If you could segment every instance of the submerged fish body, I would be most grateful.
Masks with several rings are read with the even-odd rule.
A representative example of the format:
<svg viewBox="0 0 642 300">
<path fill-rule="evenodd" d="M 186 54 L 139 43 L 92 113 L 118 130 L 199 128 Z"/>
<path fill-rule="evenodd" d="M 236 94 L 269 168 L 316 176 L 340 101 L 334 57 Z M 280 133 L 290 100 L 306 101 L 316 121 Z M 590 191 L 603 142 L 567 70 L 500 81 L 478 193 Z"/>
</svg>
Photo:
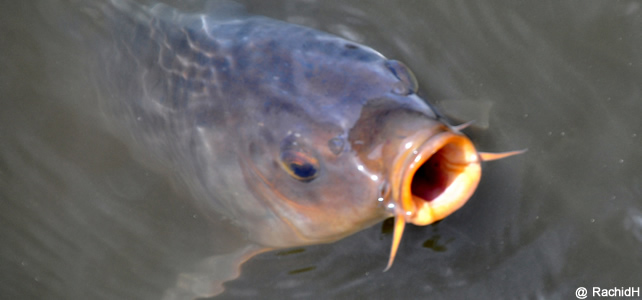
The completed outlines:
<svg viewBox="0 0 642 300">
<path fill-rule="evenodd" d="M 442 219 L 463 205 L 474 191 L 480 176 L 482 159 L 470 141 L 454 127 L 447 125 L 436 111 L 416 94 L 417 84 L 411 71 L 400 62 L 388 59 L 371 48 L 316 30 L 263 17 L 242 14 L 228 15 L 212 9 L 212 13 L 183 13 L 160 3 L 149 7 L 123 0 L 112 0 L 89 8 L 97 25 L 108 38 L 96 48 L 98 56 L 92 67 L 96 85 L 100 87 L 106 115 L 132 136 L 138 148 L 148 152 L 165 164 L 194 192 L 195 201 L 206 215 L 227 218 L 247 233 L 248 239 L 262 250 L 332 242 L 393 216 L 397 219 L 391 262 L 406 222 L 423 225 Z"/>
<path fill-rule="evenodd" d="M 400 63 L 394 65 L 373 50 L 315 30 L 262 17 L 250 16 L 220 21 L 204 15 L 183 15 L 162 4 L 146 10 L 117 5 L 118 21 L 113 23 L 117 48 L 107 50 L 103 56 L 105 75 L 101 82 L 108 82 L 107 89 L 114 114 L 125 121 L 139 143 L 172 165 L 193 189 L 199 192 L 199 204 L 229 218 L 247 231 L 252 241 L 268 247 L 287 247 L 335 240 L 380 221 L 388 214 L 376 200 L 385 180 L 378 170 L 365 169 L 352 148 L 350 133 L 359 119 L 363 106 L 373 99 L 387 99 L 434 118 L 432 110 L 415 95 L 394 95 L 393 89 L 412 89 L 411 82 L 402 82 L 393 71 L 408 72 Z M 297 179 L 297 172 L 314 173 L 311 180 Z M 113 2 L 123 6 L 127 2 Z"/>
</svg>

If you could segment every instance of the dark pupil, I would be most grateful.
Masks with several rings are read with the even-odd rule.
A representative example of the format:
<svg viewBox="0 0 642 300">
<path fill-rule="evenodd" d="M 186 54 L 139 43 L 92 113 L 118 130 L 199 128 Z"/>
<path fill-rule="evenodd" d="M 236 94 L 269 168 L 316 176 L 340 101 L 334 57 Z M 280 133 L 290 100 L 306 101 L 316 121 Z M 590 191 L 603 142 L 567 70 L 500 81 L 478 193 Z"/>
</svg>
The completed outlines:
<svg viewBox="0 0 642 300">
<path fill-rule="evenodd" d="M 297 176 L 301 178 L 301 180 L 306 181 L 312 180 L 315 174 L 316 174 L 316 170 L 314 166 L 312 165 L 313 164 L 296 162 L 297 163 L 291 163 L 290 166 L 291 171 Z"/>
<path fill-rule="evenodd" d="M 315 179 L 318 174 L 320 166 L 318 160 L 312 155 L 302 151 L 298 151 L 294 149 L 286 149 L 281 154 L 281 158 L 282 166 L 290 176 L 299 181 L 305 182 L 309 182 Z"/>
</svg>

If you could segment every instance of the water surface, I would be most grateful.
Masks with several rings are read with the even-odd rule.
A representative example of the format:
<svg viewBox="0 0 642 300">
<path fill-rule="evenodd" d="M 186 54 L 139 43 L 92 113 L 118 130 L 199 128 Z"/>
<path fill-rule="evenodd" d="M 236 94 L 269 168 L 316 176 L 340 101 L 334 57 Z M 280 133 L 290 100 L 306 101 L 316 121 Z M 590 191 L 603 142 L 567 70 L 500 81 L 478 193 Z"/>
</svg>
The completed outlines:
<svg viewBox="0 0 642 300">
<path fill-rule="evenodd" d="M 260 254 L 244 265 L 239 279 L 228 283 L 220 299 L 260 298 L 389 298 L 570 299 L 578 286 L 624 287 L 642 284 L 642 117 L 642 11 L 638 1 L 550 1 L 526 2 L 493 0 L 477 1 L 242 1 L 250 12 L 321 29 L 370 46 L 389 57 L 405 62 L 415 72 L 420 84 L 420 93 L 457 121 L 480 120 L 467 132 L 482 151 L 498 151 L 529 148 L 523 156 L 485 164 L 481 187 L 465 207 L 438 224 L 424 227 L 408 226 L 393 269 L 383 274 L 392 235 L 380 224 L 336 243 Z M 125 142 L 98 122 L 91 103 L 95 93 L 81 67 L 86 53 L 61 41 L 60 32 L 47 26 L 60 12 L 38 10 L 39 1 L 6 1 L 0 16 L 0 85 L 4 107 L 0 112 L 0 296 L 9 299 L 157 299 L 176 282 L 176 275 L 208 256 L 242 246 L 244 237 L 224 222 L 213 222 L 200 215 L 185 187 L 176 184 L 164 169 L 151 167 L 129 151 Z"/>
</svg>

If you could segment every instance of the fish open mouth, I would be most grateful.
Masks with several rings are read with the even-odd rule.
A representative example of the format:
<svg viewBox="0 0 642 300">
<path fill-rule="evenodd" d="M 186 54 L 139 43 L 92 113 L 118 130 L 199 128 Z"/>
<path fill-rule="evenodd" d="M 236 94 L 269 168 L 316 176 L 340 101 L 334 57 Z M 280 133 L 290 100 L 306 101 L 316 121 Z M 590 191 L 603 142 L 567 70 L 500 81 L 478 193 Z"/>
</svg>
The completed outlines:
<svg viewBox="0 0 642 300">
<path fill-rule="evenodd" d="M 391 267 L 398 249 L 406 222 L 421 226 L 430 224 L 446 217 L 464 205 L 474 192 L 481 178 L 481 161 L 495 160 L 523 153 L 525 150 L 496 153 L 477 152 L 473 144 L 467 137 L 460 133 L 445 128 L 435 130 L 427 130 L 404 138 L 398 145 L 399 155 L 393 160 L 391 177 L 392 183 L 392 204 L 395 221 L 392 245 L 388 265 L 384 271 Z"/>
<path fill-rule="evenodd" d="M 462 206 L 474 192 L 481 176 L 480 159 L 474 146 L 468 138 L 460 134 L 451 132 L 442 132 L 426 140 L 414 149 L 408 149 L 403 163 L 399 164 L 401 176 L 397 199 L 400 203 L 405 215 L 405 220 L 416 225 L 426 225 L 444 218 Z"/>
<path fill-rule="evenodd" d="M 401 143 L 402 147 L 401 152 L 393 164 L 393 176 L 392 197 L 395 219 L 393 238 L 390 256 L 386 270 L 392 266 L 403 232 L 406 221 L 417 225 L 427 225 L 444 218 L 463 206 L 474 192 L 481 177 L 480 157 L 471 141 L 461 134 L 451 131 L 442 131 L 436 134 L 432 131 L 427 131 L 414 136 L 410 136 Z"/>
</svg>

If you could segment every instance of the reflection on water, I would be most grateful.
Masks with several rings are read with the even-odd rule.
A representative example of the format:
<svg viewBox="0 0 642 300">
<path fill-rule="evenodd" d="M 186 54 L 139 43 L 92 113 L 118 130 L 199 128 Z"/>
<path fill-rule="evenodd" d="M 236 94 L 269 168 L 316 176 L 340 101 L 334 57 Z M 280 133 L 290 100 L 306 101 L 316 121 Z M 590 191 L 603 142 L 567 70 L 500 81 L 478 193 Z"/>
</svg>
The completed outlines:
<svg viewBox="0 0 642 300">
<path fill-rule="evenodd" d="M 642 175 L 638 169 L 642 161 L 642 52 L 642 12 L 637 1 L 584 1 L 581 8 L 574 1 L 525 2 L 497 1 L 369 2 L 348 4 L 338 1 L 244 1 L 251 12 L 318 28 L 364 43 L 410 66 L 420 80 L 420 93 L 440 106 L 449 107 L 448 101 L 483 101 L 487 123 L 467 130 L 482 151 L 529 148 L 524 156 L 485 165 L 484 176 L 476 195 L 464 208 L 435 226 L 407 228 L 394 268 L 383 274 L 392 236 L 378 225 L 333 244 L 262 254 L 244 264 L 240 278 L 227 284 L 222 298 L 256 297 L 267 298 L 326 296 L 332 298 L 366 297 L 485 298 L 570 298 L 578 286 L 622 287 L 641 285 L 642 274 Z M 83 52 L 60 41 L 43 16 L 36 17 L 35 3 L 11 1 L 0 11 L 0 85 L 4 107 L 0 112 L 0 240 L 0 293 L 3 299 L 157 299 L 176 282 L 178 274 L 213 254 L 227 252 L 243 246 L 243 235 L 226 224 L 205 220 L 191 203 L 184 186 L 173 185 L 162 170 L 151 169 L 134 159 L 123 142 L 97 122 L 90 103 L 94 93 L 79 68 Z"/>
</svg>

